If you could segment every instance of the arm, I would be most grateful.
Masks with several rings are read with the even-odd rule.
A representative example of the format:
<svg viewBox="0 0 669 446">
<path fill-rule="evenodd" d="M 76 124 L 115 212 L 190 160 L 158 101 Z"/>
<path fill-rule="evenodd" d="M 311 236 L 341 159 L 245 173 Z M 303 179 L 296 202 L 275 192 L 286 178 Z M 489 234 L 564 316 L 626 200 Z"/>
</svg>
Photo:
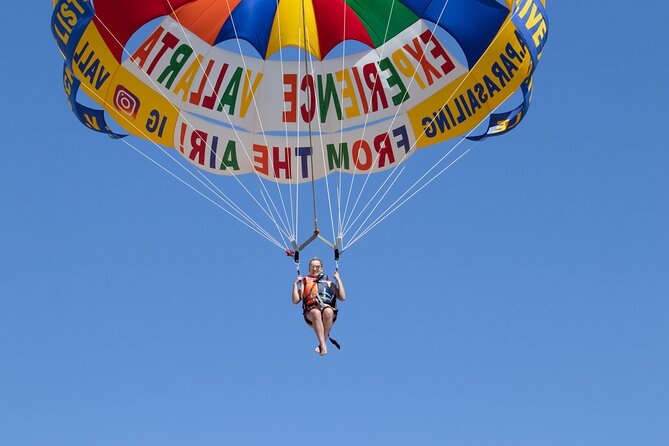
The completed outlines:
<svg viewBox="0 0 669 446">
<path fill-rule="evenodd" d="M 299 290 L 299 285 L 302 281 L 302 277 L 300 276 L 299 275 L 293 285 L 292 296 L 292 302 L 293 304 L 297 304 L 300 302 L 301 298 Z"/>
<path fill-rule="evenodd" d="M 346 293 L 343 282 L 340 277 L 338 272 L 333 273 L 333 278 L 336 280 L 338 289 L 337 298 L 338 299 L 342 301 L 346 300 Z"/>
</svg>

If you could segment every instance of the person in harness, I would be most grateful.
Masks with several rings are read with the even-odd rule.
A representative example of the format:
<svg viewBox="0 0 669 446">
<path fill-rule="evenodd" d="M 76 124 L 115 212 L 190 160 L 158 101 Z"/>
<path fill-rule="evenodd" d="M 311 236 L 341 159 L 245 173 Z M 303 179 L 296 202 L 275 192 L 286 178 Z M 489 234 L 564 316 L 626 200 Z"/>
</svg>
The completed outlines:
<svg viewBox="0 0 669 446">
<path fill-rule="evenodd" d="M 339 349 L 338 343 L 329 336 L 332 326 L 336 320 L 338 311 L 336 307 L 337 300 L 344 301 L 346 297 L 343 283 L 337 271 L 332 275 L 336 282 L 329 281 L 327 276 L 323 273 L 323 264 L 319 258 L 315 257 L 309 261 L 309 277 L 298 276 L 293 286 L 292 295 L 293 305 L 302 302 L 304 321 L 313 328 L 318 339 L 319 344 L 314 351 L 322 356 L 327 354 L 326 340 L 329 339 Z"/>
</svg>

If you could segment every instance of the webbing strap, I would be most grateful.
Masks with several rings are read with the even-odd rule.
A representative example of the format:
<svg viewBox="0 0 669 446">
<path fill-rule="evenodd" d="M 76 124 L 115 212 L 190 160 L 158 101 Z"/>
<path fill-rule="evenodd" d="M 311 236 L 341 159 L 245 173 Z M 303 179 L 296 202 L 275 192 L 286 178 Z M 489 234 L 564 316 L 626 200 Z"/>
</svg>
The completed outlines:
<svg viewBox="0 0 669 446">
<path fill-rule="evenodd" d="M 339 350 L 341 349 L 341 347 L 339 343 L 334 339 L 332 337 L 328 337 L 329 341 Z"/>
</svg>

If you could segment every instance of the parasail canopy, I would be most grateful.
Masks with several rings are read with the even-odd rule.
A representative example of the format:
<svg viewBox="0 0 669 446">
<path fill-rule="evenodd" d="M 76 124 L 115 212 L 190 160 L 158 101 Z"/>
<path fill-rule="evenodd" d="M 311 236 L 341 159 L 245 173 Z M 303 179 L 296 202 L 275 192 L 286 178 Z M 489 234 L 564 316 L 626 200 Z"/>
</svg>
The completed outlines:
<svg viewBox="0 0 669 446">
<path fill-rule="evenodd" d="M 214 0 L 95 0 L 55 0 L 51 28 L 64 59 L 64 81 L 71 107 L 78 119 L 90 128 L 118 139 L 129 133 L 174 150 L 187 162 L 208 173 L 233 176 L 251 173 L 273 182 L 295 185 L 325 177 L 333 173 L 366 174 L 397 168 L 418 150 L 463 137 L 476 140 L 503 134 L 516 126 L 526 114 L 531 97 L 532 77 L 546 41 L 548 28 L 544 0 Z M 516 92 L 522 97 L 521 104 L 504 111 L 497 111 Z M 77 97 L 81 88 L 100 108 L 85 107 Z M 129 49 L 128 42 L 142 29 L 141 43 Z M 110 116 L 125 132 L 110 129 Z M 487 120 L 480 134 L 471 133 Z"/>
</svg>

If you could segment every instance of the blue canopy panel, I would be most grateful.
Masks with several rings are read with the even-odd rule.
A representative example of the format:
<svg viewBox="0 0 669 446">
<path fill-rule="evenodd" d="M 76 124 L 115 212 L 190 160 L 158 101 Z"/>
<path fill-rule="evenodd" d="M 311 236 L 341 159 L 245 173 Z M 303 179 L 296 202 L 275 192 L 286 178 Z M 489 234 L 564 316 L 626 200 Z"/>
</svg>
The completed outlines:
<svg viewBox="0 0 669 446">
<path fill-rule="evenodd" d="M 532 71 L 534 71 L 539 60 L 548 36 L 548 17 L 541 1 L 537 0 L 532 0 L 532 8 L 537 8 L 532 10 L 532 14 L 536 17 L 540 17 L 545 22 L 544 27 L 544 31 L 536 42 L 533 33 L 538 22 L 532 27 L 532 31 L 528 30 L 527 25 L 527 19 L 524 13 L 522 17 L 515 10 L 512 20 L 516 26 L 526 43 L 525 47 L 528 49 L 533 62 Z"/>
<path fill-rule="evenodd" d="M 59 17 L 68 0 L 61 0 L 55 5 L 52 17 L 51 26 L 54 37 L 65 59 L 63 67 L 63 83 L 72 111 L 80 122 L 95 131 L 104 133 L 113 138 L 122 138 L 126 136 L 112 131 L 107 124 L 104 110 L 93 109 L 84 105 L 77 101 L 77 96 L 80 89 L 81 81 L 75 77 L 72 69 L 74 52 L 84 32 L 94 17 L 94 12 L 89 2 L 82 2 L 76 10 L 79 14 L 75 18 L 75 24 L 66 23 L 70 29 L 68 35 L 63 28 L 65 23 L 63 17 Z M 74 13 L 74 10 L 69 10 L 68 13 Z"/>
<path fill-rule="evenodd" d="M 242 39 L 248 42 L 257 50 L 261 57 L 265 57 L 272 29 L 277 6 L 277 0 L 242 0 L 232 12 L 232 13 L 220 31 L 214 43 L 214 45 L 226 40 L 237 38 Z"/>
<path fill-rule="evenodd" d="M 523 101 L 521 105 L 510 111 L 502 113 L 494 113 L 490 115 L 486 131 L 484 134 L 476 136 L 468 136 L 466 139 L 473 141 L 481 141 L 493 136 L 500 136 L 512 130 L 523 120 L 529 110 L 532 94 L 532 77 L 530 76 L 522 83 L 521 88 L 523 96 Z"/>
<path fill-rule="evenodd" d="M 63 68 L 63 77 L 65 84 L 65 88 L 69 103 L 74 114 L 80 122 L 89 128 L 97 132 L 103 133 L 114 139 L 123 138 L 128 135 L 114 133 L 108 125 L 105 118 L 105 111 L 88 107 L 77 101 L 77 95 L 80 88 L 81 82 L 75 77 L 70 68 L 71 60 L 65 60 Z"/>
<path fill-rule="evenodd" d="M 507 8 L 494 0 L 448 0 L 444 9 L 444 0 L 399 0 L 420 17 L 437 24 L 449 33 L 458 43 L 464 52 L 470 70 L 489 46 L 509 13 Z"/>
</svg>

